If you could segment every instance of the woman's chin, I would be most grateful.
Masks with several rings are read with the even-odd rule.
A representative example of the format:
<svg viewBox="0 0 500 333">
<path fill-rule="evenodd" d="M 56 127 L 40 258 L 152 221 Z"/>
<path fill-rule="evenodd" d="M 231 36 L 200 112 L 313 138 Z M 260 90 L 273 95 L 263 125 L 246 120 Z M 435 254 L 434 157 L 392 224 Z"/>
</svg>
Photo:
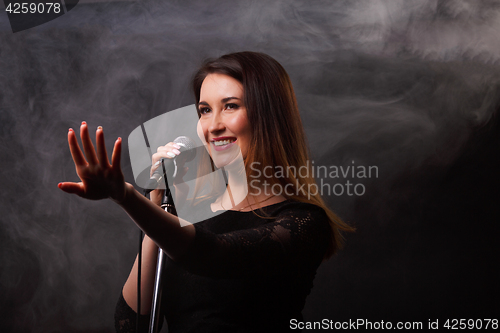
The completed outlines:
<svg viewBox="0 0 500 333">
<path fill-rule="evenodd" d="M 242 160 L 241 153 L 238 145 L 235 145 L 230 148 L 222 151 L 218 151 L 212 150 L 211 152 L 211 156 L 214 163 L 217 168 L 228 167 L 235 165 L 237 161 Z"/>
</svg>

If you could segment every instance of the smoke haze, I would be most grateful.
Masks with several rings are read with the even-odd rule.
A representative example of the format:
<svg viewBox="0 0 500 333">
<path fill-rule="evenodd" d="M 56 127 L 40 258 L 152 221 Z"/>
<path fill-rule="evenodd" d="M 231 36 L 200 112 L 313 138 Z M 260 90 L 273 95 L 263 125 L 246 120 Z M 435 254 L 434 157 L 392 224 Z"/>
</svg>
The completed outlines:
<svg viewBox="0 0 500 333">
<path fill-rule="evenodd" d="M 498 114 L 500 99 L 500 2 L 491 0 L 327 1 L 148 1 L 82 2 L 57 20 L 13 35 L 6 15 L 0 16 L 0 245 L 1 332 L 112 332 L 114 307 L 135 256 L 138 230 L 125 213 L 110 201 L 90 202 L 61 192 L 57 182 L 78 180 L 67 144 L 67 130 L 85 120 L 92 130 L 103 125 L 109 153 L 115 137 L 126 138 L 133 129 L 155 116 L 195 102 L 189 87 L 191 76 L 204 59 L 232 52 L 248 50 L 267 53 L 280 62 L 292 77 L 315 166 L 378 166 L 378 178 L 348 180 L 365 185 L 365 195 L 324 195 L 325 200 L 342 218 L 356 226 L 359 231 L 348 235 L 346 248 L 320 268 L 304 312 L 305 320 L 333 319 L 422 320 L 440 318 L 485 318 L 498 316 L 498 236 L 500 144 Z M 133 182 L 127 146 L 123 148 L 122 165 L 127 181 Z M 331 185 L 346 180 L 328 178 L 323 181 Z"/>
</svg>

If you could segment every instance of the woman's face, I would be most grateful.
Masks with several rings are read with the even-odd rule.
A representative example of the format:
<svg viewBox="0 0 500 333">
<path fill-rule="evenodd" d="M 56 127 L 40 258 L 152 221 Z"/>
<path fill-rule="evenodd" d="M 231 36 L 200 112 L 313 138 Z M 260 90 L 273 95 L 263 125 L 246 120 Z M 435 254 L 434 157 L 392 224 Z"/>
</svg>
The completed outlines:
<svg viewBox="0 0 500 333">
<path fill-rule="evenodd" d="M 251 138 L 250 126 L 248 121 L 246 108 L 244 102 L 244 93 L 242 84 L 235 79 L 229 76 L 221 74 L 209 74 L 204 80 L 201 87 L 199 106 L 200 117 L 199 126 L 199 135 L 205 139 L 208 145 L 209 152 L 216 165 L 219 167 L 226 165 L 235 159 L 241 150 L 242 157 L 245 158 Z"/>
</svg>

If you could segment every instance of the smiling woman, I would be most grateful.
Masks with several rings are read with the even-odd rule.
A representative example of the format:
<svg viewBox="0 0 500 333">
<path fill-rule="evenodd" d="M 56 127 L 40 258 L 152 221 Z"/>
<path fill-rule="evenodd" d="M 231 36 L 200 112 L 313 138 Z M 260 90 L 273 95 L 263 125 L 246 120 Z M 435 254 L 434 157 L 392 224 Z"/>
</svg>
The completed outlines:
<svg viewBox="0 0 500 333">
<path fill-rule="evenodd" d="M 163 191 L 157 189 L 151 193 L 151 201 L 144 198 L 129 184 L 124 182 L 120 167 L 121 140 L 116 141 L 111 165 L 108 161 L 101 127 L 96 133 L 97 153 L 93 148 L 86 123 L 82 124 L 81 135 L 85 156 L 79 148 L 74 131 L 68 133 L 69 144 L 81 183 L 60 183 L 60 189 L 90 199 L 111 198 L 121 206 L 147 235 L 143 242 L 141 301 L 139 324 L 141 332 L 147 332 L 152 295 L 158 246 L 168 255 L 164 276 L 163 311 L 170 332 L 281 332 L 293 330 L 292 321 L 302 321 L 302 311 L 318 266 L 340 248 L 342 239 L 340 231 L 354 231 L 326 207 L 320 195 L 290 191 L 282 195 L 274 195 L 265 190 L 267 185 L 297 188 L 316 183 L 310 172 L 305 176 L 292 174 L 282 177 L 261 178 L 261 172 L 250 166 L 293 168 L 309 167 L 305 136 L 290 79 L 281 65 L 265 53 L 239 52 L 206 62 L 194 76 L 193 85 L 199 118 L 198 135 L 205 141 L 212 161 L 227 172 L 227 184 L 222 193 L 206 201 L 207 218 L 201 222 L 180 227 L 179 219 L 157 207 Z M 133 332 L 136 326 L 138 260 L 136 260 L 118 303 L 115 318 L 117 332 Z M 153 165 L 162 158 L 170 158 L 181 154 L 175 143 L 167 143 L 153 155 Z M 234 202 L 232 193 L 246 193 L 241 199 Z M 253 186 L 247 193 L 242 191 L 251 179 Z M 214 216 L 210 212 L 224 211 Z"/>
<path fill-rule="evenodd" d="M 228 163 L 221 162 L 222 156 L 227 155 L 233 145 L 237 144 L 242 154 L 243 158 L 245 158 L 252 135 L 247 115 L 247 111 L 244 103 L 244 93 L 242 84 L 234 78 L 226 75 L 213 73 L 207 76 L 203 82 L 200 91 L 200 100 L 198 104 L 199 115 L 203 138 L 205 142 L 209 143 L 208 148 L 211 156 L 217 166 L 222 166 Z"/>
</svg>

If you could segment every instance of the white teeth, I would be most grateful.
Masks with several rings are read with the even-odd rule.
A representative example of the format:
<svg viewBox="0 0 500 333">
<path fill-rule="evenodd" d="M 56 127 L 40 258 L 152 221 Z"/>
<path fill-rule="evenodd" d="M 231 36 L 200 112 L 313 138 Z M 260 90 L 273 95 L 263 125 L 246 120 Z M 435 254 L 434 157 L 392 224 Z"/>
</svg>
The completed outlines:
<svg viewBox="0 0 500 333">
<path fill-rule="evenodd" d="M 226 145 L 235 141 L 235 140 L 230 139 L 232 140 L 224 140 L 214 141 L 214 145 L 217 146 L 221 146 Z"/>
</svg>

